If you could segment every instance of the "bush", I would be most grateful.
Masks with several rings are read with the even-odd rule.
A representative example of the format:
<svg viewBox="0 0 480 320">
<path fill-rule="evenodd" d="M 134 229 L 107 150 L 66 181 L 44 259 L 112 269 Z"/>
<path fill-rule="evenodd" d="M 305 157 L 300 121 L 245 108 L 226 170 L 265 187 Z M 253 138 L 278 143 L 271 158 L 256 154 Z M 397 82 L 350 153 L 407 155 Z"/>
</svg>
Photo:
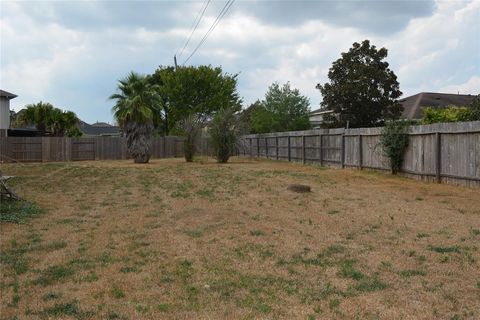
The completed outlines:
<svg viewBox="0 0 480 320">
<path fill-rule="evenodd" d="M 216 158 L 218 163 L 226 163 L 234 152 L 241 131 L 240 128 L 240 122 L 233 108 L 227 108 L 219 111 L 212 120 L 209 131 L 215 158 Z"/>
<path fill-rule="evenodd" d="M 403 119 L 398 121 L 390 121 L 386 123 L 382 130 L 380 138 L 380 143 L 382 147 L 384 154 L 389 158 L 392 174 L 396 174 L 401 168 L 403 163 L 404 155 L 409 142 L 408 133 L 409 127 L 409 123 Z"/>
<path fill-rule="evenodd" d="M 204 122 L 203 118 L 195 114 L 191 114 L 180 123 L 180 129 L 181 133 L 185 136 L 184 147 L 184 155 L 186 162 L 192 162 L 196 152 L 196 144 L 198 140 L 200 134 L 205 122 Z"/>
<path fill-rule="evenodd" d="M 475 120 L 473 109 L 468 107 L 450 105 L 443 108 L 439 108 L 427 107 L 423 109 L 423 113 L 422 124 L 430 124 L 437 123 L 452 122 L 471 121 Z"/>
</svg>

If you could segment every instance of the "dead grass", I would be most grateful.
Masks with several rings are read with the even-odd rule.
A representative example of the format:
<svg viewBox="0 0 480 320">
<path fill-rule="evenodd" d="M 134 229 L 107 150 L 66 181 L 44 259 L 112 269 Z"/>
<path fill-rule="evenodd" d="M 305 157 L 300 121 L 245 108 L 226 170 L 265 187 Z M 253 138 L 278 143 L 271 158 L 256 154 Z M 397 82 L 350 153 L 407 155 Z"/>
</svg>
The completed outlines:
<svg viewBox="0 0 480 320">
<path fill-rule="evenodd" d="M 1 223 L 0 318 L 125 319 L 413 319 L 480 319 L 480 198 L 478 189 L 424 183 L 372 172 L 328 169 L 279 162 L 238 160 L 222 166 L 211 162 L 185 163 L 179 160 L 155 160 L 147 165 L 138 165 L 125 161 L 11 165 L 2 165 L 2 171 L 18 177 L 10 183 L 22 195 L 44 208 L 45 212 L 22 224 Z M 312 193 L 300 194 L 288 192 L 285 187 L 294 182 L 312 186 Z"/>
</svg>

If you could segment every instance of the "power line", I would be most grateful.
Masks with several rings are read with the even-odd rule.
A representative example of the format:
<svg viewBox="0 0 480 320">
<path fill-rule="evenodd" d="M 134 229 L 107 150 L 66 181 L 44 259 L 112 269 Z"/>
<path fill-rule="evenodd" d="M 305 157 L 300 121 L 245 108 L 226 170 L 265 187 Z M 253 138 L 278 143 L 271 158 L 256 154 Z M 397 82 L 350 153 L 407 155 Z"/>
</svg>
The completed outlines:
<svg viewBox="0 0 480 320">
<path fill-rule="evenodd" d="M 197 14 L 197 16 L 192 26 L 193 28 L 184 45 L 179 54 L 178 53 L 179 50 L 178 49 L 175 55 L 175 57 L 176 55 L 179 59 L 185 49 L 188 45 L 189 41 L 190 41 L 193 34 L 196 30 L 208 6 L 211 0 L 205 0 L 202 6 Z"/>
<path fill-rule="evenodd" d="M 189 56 L 183 63 L 182 65 L 185 65 L 188 61 L 195 53 L 199 48 L 206 40 L 210 34 L 220 22 L 235 1 L 236 0 L 228 0 L 227 2 L 209 29 L 203 37 L 199 43 Z"/>
</svg>

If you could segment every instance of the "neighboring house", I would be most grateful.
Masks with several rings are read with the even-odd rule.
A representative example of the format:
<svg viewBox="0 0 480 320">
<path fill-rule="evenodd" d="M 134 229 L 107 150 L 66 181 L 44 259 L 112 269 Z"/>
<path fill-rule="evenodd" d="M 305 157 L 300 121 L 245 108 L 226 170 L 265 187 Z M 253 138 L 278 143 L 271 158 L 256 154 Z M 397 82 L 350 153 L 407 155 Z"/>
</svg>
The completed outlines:
<svg viewBox="0 0 480 320">
<path fill-rule="evenodd" d="M 114 126 L 104 122 L 99 122 L 92 124 L 91 125 L 85 122 L 80 120 L 80 122 L 78 126 L 79 128 L 82 132 L 84 137 L 99 136 L 120 136 L 120 131 L 118 126 Z"/>
<path fill-rule="evenodd" d="M 14 94 L 0 89 L 0 137 L 5 136 L 7 136 L 8 129 L 10 128 L 10 100 L 17 97 L 18 96 Z"/>
<path fill-rule="evenodd" d="M 475 95 L 455 94 L 437 93 L 423 92 L 399 100 L 399 102 L 403 107 L 404 109 L 402 114 L 402 118 L 413 120 L 420 120 L 423 116 L 422 109 L 426 107 L 430 107 L 437 108 L 444 107 L 449 105 L 462 106 L 467 106 L 471 104 L 475 98 Z"/>
<path fill-rule="evenodd" d="M 325 115 L 333 112 L 334 111 L 324 108 L 319 108 L 321 109 L 314 110 L 309 113 L 309 120 L 311 125 L 313 129 L 319 129 L 323 121 Z"/>
</svg>

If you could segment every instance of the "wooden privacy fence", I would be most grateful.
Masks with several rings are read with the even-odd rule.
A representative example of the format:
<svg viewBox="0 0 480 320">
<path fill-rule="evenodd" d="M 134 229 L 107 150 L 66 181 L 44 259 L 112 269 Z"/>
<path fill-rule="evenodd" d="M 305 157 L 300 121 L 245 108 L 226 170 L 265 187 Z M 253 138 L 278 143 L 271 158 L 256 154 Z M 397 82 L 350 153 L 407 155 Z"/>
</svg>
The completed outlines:
<svg viewBox="0 0 480 320">
<path fill-rule="evenodd" d="M 126 146 L 126 139 L 122 137 L 102 137 L 80 138 L 48 137 L 2 137 L 0 140 L 0 161 L 11 162 L 39 162 L 62 161 L 101 160 L 118 160 L 130 158 Z M 183 157 L 184 137 L 168 136 L 166 137 L 154 137 L 151 141 L 151 155 L 155 158 Z M 199 155 L 207 153 L 209 147 L 206 139 L 203 138 L 198 140 L 197 149 Z"/>
<path fill-rule="evenodd" d="M 243 136 L 239 143 L 240 153 L 247 156 L 315 164 L 336 166 L 344 168 L 350 167 L 386 170 L 390 170 L 388 159 L 384 156 L 380 144 L 381 128 L 361 128 L 357 129 L 323 129 L 303 131 L 249 135 Z M 409 134 L 409 145 L 406 151 L 401 172 L 406 175 L 439 182 L 480 186 L 480 121 L 473 122 L 450 123 L 416 126 L 411 126 Z"/>
</svg>

